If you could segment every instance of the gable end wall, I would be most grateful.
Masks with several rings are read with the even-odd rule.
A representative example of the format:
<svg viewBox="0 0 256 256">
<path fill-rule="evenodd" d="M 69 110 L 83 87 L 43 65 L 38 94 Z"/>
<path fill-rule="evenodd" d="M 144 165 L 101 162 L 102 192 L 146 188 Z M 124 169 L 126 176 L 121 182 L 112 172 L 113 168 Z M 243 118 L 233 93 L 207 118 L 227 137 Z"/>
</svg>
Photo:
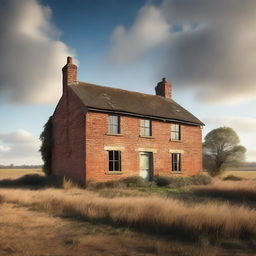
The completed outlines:
<svg viewBox="0 0 256 256">
<path fill-rule="evenodd" d="M 85 116 L 85 108 L 78 98 L 71 89 L 68 89 L 66 94 L 61 98 L 59 103 L 54 113 L 53 118 L 53 137 L 52 160 L 52 174 L 57 177 L 61 178 L 65 177 L 83 185 L 85 182 Z"/>
</svg>

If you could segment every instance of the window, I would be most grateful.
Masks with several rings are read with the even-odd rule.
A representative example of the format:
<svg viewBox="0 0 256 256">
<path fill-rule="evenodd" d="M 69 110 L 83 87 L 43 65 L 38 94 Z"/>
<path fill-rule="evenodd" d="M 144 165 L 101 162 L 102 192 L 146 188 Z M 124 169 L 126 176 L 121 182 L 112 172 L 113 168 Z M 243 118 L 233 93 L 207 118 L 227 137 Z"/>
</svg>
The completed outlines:
<svg viewBox="0 0 256 256">
<path fill-rule="evenodd" d="M 172 171 L 175 172 L 180 172 L 181 170 L 181 154 L 179 153 L 172 153 Z"/>
<path fill-rule="evenodd" d="M 150 120 L 149 120 L 144 119 L 140 120 L 140 135 L 143 136 L 150 136 L 152 135 L 151 122 Z"/>
<path fill-rule="evenodd" d="M 109 163 L 109 171 L 121 171 L 121 151 L 108 151 Z"/>
<path fill-rule="evenodd" d="M 177 141 L 181 139 L 181 132 L 180 125 L 178 124 L 172 124 L 171 127 L 171 140 Z"/>
<path fill-rule="evenodd" d="M 115 115 L 109 115 L 109 119 L 108 132 L 112 134 L 120 134 L 120 117 Z"/>
</svg>

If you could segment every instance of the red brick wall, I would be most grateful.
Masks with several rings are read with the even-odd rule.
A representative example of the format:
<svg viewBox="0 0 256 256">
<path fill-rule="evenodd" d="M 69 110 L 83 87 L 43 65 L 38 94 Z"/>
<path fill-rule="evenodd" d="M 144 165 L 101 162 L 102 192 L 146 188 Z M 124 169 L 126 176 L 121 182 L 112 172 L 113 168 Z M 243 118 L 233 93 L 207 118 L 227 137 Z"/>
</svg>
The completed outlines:
<svg viewBox="0 0 256 256">
<path fill-rule="evenodd" d="M 53 116 L 53 137 L 52 160 L 52 172 L 54 176 L 61 177 L 66 177 L 76 182 L 83 184 L 85 180 L 85 114 L 84 110 L 85 108 L 78 98 L 71 89 L 68 89 L 66 93 L 62 97 L 57 107 Z"/>
<path fill-rule="evenodd" d="M 152 121 L 152 138 L 142 138 L 139 136 L 140 130 L 140 118 L 121 116 L 120 120 L 121 124 L 121 136 L 115 136 L 107 135 L 108 131 L 108 115 L 103 113 L 87 112 L 86 119 L 86 179 L 89 180 L 103 181 L 121 178 L 132 175 L 139 175 L 139 152 L 135 150 L 142 148 L 146 148 L 155 149 L 157 153 L 153 153 L 153 157 L 154 175 L 192 175 L 201 172 L 202 168 L 202 139 L 201 128 L 197 126 L 181 125 L 181 141 L 177 142 L 170 141 L 171 125 L 172 124 L 158 121 Z M 104 150 L 104 146 L 117 146 L 124 147 L 124 151 L 122 151 L 122 174 L 116 175 L 108 173 L 108 152 Z M 182 154 L 182 174 L 175 174 L 171 172 L 171 157 L 169 151 L 171 149 L 184 150 L 184 154 Z"/>
</svg>

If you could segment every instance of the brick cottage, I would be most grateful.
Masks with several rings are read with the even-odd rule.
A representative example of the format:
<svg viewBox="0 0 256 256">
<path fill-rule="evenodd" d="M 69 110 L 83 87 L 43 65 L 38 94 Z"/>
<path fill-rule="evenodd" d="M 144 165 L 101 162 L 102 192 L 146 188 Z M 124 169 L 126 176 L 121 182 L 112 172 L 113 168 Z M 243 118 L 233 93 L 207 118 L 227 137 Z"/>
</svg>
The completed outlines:
<svg viewBox="0 0 256 256">
<path fill-rule="evenodd" d="M 82 184 L 89 180 L 104 181 L 118 179 L 130 176 L 140 176 L 146 179 L 150 179 L 156 175 L 172 176 L 177 175 L 191 175 L 198 174 L 202 169 L 202 129 L 203 123 L 173 100 L 171 84 L 165 78 L 155 86 L 156 95 L 152 95 L 77 81 L 77 67 L 72 62 L 72 57 L 67 57 L 67 63 L 63 68 L 63 95 L 59 101 L 52 118 L 53 130 L 52 165 L 52 174 L 58 177 L 66 177 Z"/>
</svg>

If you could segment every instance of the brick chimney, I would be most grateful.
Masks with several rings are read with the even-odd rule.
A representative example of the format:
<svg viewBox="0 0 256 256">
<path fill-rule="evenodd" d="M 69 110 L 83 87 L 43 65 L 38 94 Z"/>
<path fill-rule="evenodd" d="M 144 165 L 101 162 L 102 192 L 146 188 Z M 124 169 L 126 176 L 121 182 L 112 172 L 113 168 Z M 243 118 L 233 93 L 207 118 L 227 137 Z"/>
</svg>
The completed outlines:
<svg viewBox="0 0 256 256">
<path fill-rule="evenodd" d="M 165 79 L 167 78 L 163 78 L 161 82 L 159 82 L 155 88 L 156 95 L 157 95 L 170 99 L 172 98 L 172 85 Z"/>
<path fill-rule="evenodd" d="M 63 95 L 66 91 L 66 86 L 70 84 L 77 81 L 77 66 L 72 63 L 72 57 L 67 57 L 67 64 L 62 68 L 63 76 Z"/>
</svg>

